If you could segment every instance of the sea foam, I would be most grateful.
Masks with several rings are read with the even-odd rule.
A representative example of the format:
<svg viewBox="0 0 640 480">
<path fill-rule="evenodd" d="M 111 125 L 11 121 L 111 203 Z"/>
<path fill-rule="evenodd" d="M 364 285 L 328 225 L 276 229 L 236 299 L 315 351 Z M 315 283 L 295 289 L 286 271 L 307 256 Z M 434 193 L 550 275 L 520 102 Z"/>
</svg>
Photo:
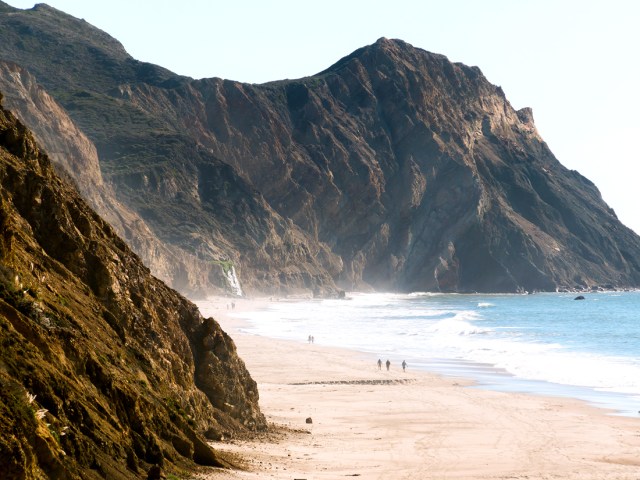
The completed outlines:
<svg viewBox="0 0 640 480">
<path fill-rule="evenodd" d="M 429 365 L 435 358 L 484 364 L 515 378 L 592 388 L 603 391 L 640 395 L 640 339 L 636 331 L 636 312 L 640 310 L 640 293 L 626 292 L 613 295 L 601 294 L 584 302 L 575 302 L 570 294 L 513 295 L 377 294 L 348 294 L 349 300 L 327 300 L 308 302 L 273 302 L 264 311 L 235 314 L 249 319 L 248 333 L 304 341 L 313 334 L 317 343 L 348 348 L 390 357 L 394 361 L 408 360 L 411 365 Z"/>
</svg>

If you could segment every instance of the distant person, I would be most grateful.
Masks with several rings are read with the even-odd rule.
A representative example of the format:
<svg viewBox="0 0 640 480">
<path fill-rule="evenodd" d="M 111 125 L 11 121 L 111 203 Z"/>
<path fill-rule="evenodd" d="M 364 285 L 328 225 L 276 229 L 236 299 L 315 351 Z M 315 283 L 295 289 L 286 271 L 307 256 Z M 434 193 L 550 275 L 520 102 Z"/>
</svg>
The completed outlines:
<svg viewBox="0 0 640 480">
<path fill-rule="evenodd" d="M 405 360 L 403 360 L 402 365 L 403 373 L 406 370 L 407 364 Z"/>
<path fill-rule="evenodd" d="M 391 362 L 390 361 L 388 358 L 386 362 L 386 367 L 387 371 L 389 371 Z"/>
<path fill-rule="evenodd" d="M 311 336 L 311 343 L 313 344 L 315 340 L 314 336 Z"/>
<path fill-rule="evenodd" d="M 382 363 L 381 359 L 378 359 L 377 363 L 379 371 L 380 369 L 381 371 Z"/>
</svg>

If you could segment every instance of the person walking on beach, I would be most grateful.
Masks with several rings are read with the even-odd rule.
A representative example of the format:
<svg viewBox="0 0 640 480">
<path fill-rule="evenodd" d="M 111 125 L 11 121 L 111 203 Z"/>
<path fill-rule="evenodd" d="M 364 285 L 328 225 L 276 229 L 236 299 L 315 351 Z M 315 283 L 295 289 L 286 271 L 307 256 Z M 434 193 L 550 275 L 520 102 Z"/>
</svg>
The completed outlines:
<svg viewBox="0 0 640 480">
<path fill-rule="evenodd" d="M 382 363 L 381 359 L 378 359 L 377 363 L 379 371 L 380 369 L 381 371 Z"/>
<path fill-rule="evenodd" d="M 403 372 L 405 372 L 407 365 L 407 364 L 405 360 L 403 360 L 402 365 Z"/>
<path fill-rule="evenodd" d="M 389 371 L 391 362 L 390 361 L 388 358 L 386 362 L 386 367 L 387 371 Z"/>
</svg>

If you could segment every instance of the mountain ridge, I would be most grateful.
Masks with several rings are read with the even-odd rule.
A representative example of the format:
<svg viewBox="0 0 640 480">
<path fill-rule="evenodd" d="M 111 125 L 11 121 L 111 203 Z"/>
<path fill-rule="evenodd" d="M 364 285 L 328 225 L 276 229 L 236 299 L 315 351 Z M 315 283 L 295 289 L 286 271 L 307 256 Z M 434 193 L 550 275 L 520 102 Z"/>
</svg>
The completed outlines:
<svg viewBox="0 0 640 480">
<path fill-rule="evenodd" d="M 102 175 L 119 201 L 140 216 L 161 242 L 208 262 L 232 261 L 247 290 L 269 294 L 305 290 L 321 295 L 336 292 L 335 284 L 347 289 L 513 292 L 562 289 L 623 288 L 638 286 L 638 237 L 620 223 L 591 182 L 561 166 L 536 130 L 531 109 L 513 110 L 500 87 L 490 84 L 478 67 L 469 67 L 398 40 L 383 39 L 355 51 L 314 76 L 255 85 L 216 78 L 192 80 L 149 65 L 149 78 L 136 74 L 128 58 L 92 56 L 84 46 L 76 62 L 107 65 L 107 70 L 91 72 L 97 78 L 75 78 L 69 87 L 50 64 L 43 68 L 37 53 L 17 52 L 6 32 L 16 27 L 1 16 L 4 34 L 0 58 L 18 62 L 37 77 L 45 75 L 44 86 L 97 147 Z M 173 270 L 168 281 L 186 292 L 194 283 L 188 266 L 182 273 Z M 75 45 L 62 43 L 47 53 L 55 57 Z M 63 25 L 77 25 L 77 20 L 65 17 Z M 254 212 L 255 219 L 243 220 L 244 212 Z M 205 187 L 211 178 L 221 179 L 211 188 Z M 21 13 L 25 23 L 33 13 Z"/>
</svg>

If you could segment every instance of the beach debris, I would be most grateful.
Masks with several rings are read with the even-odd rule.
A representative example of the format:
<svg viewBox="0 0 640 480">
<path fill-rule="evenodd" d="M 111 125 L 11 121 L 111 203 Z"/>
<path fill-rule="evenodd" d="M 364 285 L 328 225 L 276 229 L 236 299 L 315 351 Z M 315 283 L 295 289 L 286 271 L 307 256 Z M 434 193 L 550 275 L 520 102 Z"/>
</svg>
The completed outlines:
<svg viewBox="0 0 640 480">
<path fill-rule="evenodd" d="M 311 417 L 307 417 L 305 421 L 308 424 L 312 424 L 313 422 Z"/>
</svg>

